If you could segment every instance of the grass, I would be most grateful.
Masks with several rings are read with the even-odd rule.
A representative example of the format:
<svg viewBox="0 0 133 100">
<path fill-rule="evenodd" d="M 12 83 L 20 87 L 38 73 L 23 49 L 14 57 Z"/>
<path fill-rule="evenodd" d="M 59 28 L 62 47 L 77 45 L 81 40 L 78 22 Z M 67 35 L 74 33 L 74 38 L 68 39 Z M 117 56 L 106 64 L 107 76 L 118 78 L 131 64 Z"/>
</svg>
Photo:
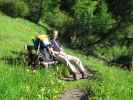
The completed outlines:
<svg viewBox="0 0 133 100">
<path fill-rule="evenodd" d="M 35 73 L 31 70 L 26 71 L 28 70 L 27 66 L 24 66 L 22 62 L 18 63 L 19 59 L 15 59 L 19 56 L 21 61 L 20 53 L 24 52 L 24 45 L 31 42 L 31 38 L 35 35 L 39 33 L 46 33 L 45 29 L 42 28 L 26 20 L 21 19 L 19 18 L 13 19 L 4 15 L 0 14 L 0 69 L 0 99 L 3 100 L 28 100 L 55 100 L 60 92 L 63 90 L 71 88 L 80 88 L 84 90 L 90 94 L 88 98 L 94 100 L 131 100 L 133 97 L 133 73 L 132 71 L 130 72 L 126 70 L 123 70 L 115 66 L 109 66 L 107 65 L 102 61 L 91 56 L 86 56 L 81 53 L 80 52 L 65 48 L 65 51 L 70 54 L 74 55 L 80 58 L 83 63 L 87 66 L 86 68 L 90 69 L 93 71 L 94 75 L 93 77 L 87 80 L 72 81 L 70 82 L 63 81 L 58 79 L 58 76 L 69 73 L 66 70 L 66 66 L 61 64 L 62 65 L 52 66 L 55 68 L 51 68 L 47 70 L 46 70 L 42 68 L 38 68 Z M 16 63 L 12 63 L 13 60 Z M 9 62 L 6 65 L 5 62 Z"/>
<path fill-rule="evenodd" d="M 133 97 L 133 82 L 132 77 L 133 79 L 133 73 L 132 71 L 130 72 L 127 70 L 120 69 L 119 67 L 115 66 L 110 66 L 106 65 L 103 61 L 101 61 L 98 59 L 92 57 L 88 57 L 81 55 L 83 54 L 78 53 L 74 54 L 77 55 L 80 59 L 81 57 L 82 62 L 88 66 L 88 68 L 94 71 L 95 71 L 95 76 L 91 79 L 84 83 L 86 90 L 91 91 L 90 99 L 99 100 L 99 99 L 104 100 L 131 100 Z M 73 52 L 70 54 L 72 54 L 76 53 L 73 51 L 71 51 L 68 53 Z"/>
</svg>

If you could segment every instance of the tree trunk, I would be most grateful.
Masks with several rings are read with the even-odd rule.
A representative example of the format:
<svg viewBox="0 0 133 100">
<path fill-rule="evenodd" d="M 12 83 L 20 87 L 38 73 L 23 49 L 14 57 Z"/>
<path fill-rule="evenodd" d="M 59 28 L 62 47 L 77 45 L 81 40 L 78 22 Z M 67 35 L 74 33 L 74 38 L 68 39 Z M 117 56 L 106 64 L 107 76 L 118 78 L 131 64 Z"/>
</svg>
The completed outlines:
<svg viewBox="0 0 133 100">
<path fill-rule="evenodd" d="M 40 5 L 38 13 L 36 20 L 36 22 L 34 23 L 38 24 L 40 19 L 42 15 L 43 5 L 43 1 L 45 0 L 40 0 L 40 4 L 38 5 Z"/>
</svg>

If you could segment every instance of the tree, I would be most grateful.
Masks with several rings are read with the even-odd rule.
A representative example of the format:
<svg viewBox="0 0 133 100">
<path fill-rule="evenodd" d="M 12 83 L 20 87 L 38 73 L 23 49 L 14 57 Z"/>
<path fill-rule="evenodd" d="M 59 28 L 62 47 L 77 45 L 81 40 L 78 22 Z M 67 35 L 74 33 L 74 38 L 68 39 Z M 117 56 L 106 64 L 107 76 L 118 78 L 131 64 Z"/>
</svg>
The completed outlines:
<svg viewBox="0 0 133 100">
<path fill-rule="evenodd" d="M 108 10 L 106 2 L 102 1 L 102 2 L 90 0 L 83 1 L 79 0 L 77 0 L 75 5 L 74 6 L 74 21 L 72 25 L 74 26 L 68 27 L 72 29 L 65 29 L 67 30 L 71 30 L 70 34 L 65 34 L 70 36 L 69 37 L 69 38 L 73 37 L 72 40 L 75 40 L 74 44 L 76 44 L 84 48 L 84 47 L 88 47 L 88 45 L 92 44 L 97 41 L 103 39 L 101 38 L 105 36 L 104 35 L 108 33 L 108 31 L 112 28 L 112 24 L 114 21 L 110 14 L 109 15 Z M 70 42 L 70 39 L 69 40 Z"/>
<path fill-rule="evenodd" d="M 30 11 L 29 15 L 27 16 L 27 20 L 28 19 L 36 23 L 38 23 L 42 15 L 42 14 L 44 7 L 43 5 L 45 0 L 26 0 L 27 4 L 28 3 Z"/>
<path fill-rule="evenodd" d="M 74 4 L 75 6 L 76 0 L 61 0 L 60 3 L 60 9 L 64 11 L 70 15 L 71 17 L 73 14 L 73 10 L 74 12 L 73 8 Z"/>
<path fill-rule="evenodd" d="M 124 0 L 119 1 L 121 0 L 106 0 L 106 1 L 108 4 L 109 10 L 114 16 L 117 20 L 122 20 L 124 22 L 133 22 L 133 0 L 126 0 L 128 1 Z"/>
<path fill-rule="evenodd" d="M 14 17 L 23 17 L 23 18 L 28 15 L 29 11 L 29 9 L 27 3 L 22 0 L 0 0 L 0 9 L 1 11 L 9 16 Z"/>
</svg>

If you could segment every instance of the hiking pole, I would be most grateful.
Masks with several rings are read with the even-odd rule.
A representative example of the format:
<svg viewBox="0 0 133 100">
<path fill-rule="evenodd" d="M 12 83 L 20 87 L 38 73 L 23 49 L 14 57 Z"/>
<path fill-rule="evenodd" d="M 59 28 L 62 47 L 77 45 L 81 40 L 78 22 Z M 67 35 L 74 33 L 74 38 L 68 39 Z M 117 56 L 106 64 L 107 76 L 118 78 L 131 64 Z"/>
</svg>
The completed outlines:
<svg viewBox="0 0 133 100">
<path fill-rule="evenodd" d="M 38 61 L 39 61 L 40 55 L 39 51 L 40 49 L 40 41 L 37 49 L 37 53 L 36 51 L 37 55 L 34 59 L 34 63 L 37 64 L 37 62 L 40 64 Z"/>
<path fill-rule="evenodd" d="M 39 54 L 40 46 L 40 41 L 38 47 L 37 52 L 37 56 Z"/>
</svg>

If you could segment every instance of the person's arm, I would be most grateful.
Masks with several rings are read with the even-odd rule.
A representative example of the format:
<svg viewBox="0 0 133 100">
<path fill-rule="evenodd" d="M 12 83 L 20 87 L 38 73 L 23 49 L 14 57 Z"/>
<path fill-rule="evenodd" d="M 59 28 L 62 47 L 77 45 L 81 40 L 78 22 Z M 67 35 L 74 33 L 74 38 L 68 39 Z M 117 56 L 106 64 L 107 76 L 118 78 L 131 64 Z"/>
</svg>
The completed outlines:
<svg viewBox="0 0 133 100">
<path fill-rule="evenodd" d="M 50 47 L 48 47 L 49 52 L 54 56 L 56 55 L 54 54 L 60 54 L 60 52 L 52 50 L 54 49 Z"/>
<path fill-rule="evenodd" d="M 66 56 L 66 53 L 62 51 L 56 51 L 52 49 L 54 48 L 49 47 L 48 49 L 49 51 L 53 56 L 58 55 Z"/>
</svg>

